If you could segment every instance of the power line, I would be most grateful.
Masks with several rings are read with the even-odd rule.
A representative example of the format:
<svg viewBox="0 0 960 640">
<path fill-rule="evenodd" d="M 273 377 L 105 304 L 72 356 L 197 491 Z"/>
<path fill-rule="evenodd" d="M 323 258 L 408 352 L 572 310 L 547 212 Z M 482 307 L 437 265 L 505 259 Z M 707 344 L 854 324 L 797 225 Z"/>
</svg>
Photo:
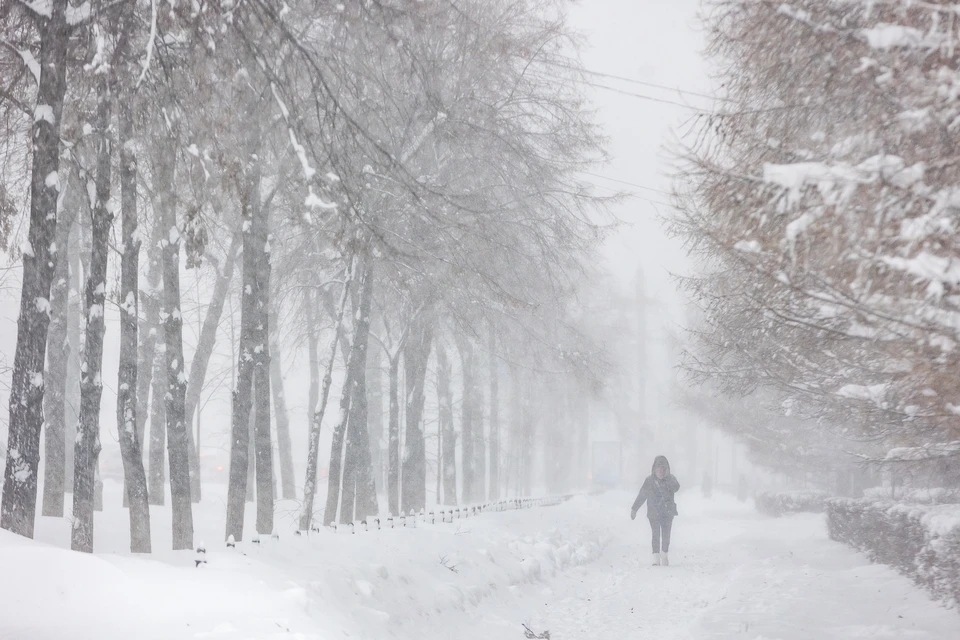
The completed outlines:
<svg viewBox="0 0 960 640">
<path fill-rule="evenodd" d="M 676 106 L 694 111 L 699 114 L 707 115 L 710 113 L 703 109 L 679 102 L 645 95 L 624 90 L 597 83 L 590 82 L 585 80 L 580 80 L 582 84 L 593 87 L 608 90 L 623 95 L 654 102 Z"/>
<path fill-rule="evenodd" d="M 637 188 L 658 193 L 669 196 L 673 196 L 673 193 L 659 189 L 638 184 L 594 173 L 584 171 L 581 173 L 594 177 L 599 178 Z"/>
<path fill-rule="evenodd" d="M 555 61 L 544 61 L 546 64 L 594 76 L 621 81 L 642 86 L 660 89 L 662 90 L 730 103 L 739 103 L 735 100 L 719 96 L 711 95 L 689 90 L 673 87 L 613 74 L 576 67 L 576 66 Z"/>
</svg>

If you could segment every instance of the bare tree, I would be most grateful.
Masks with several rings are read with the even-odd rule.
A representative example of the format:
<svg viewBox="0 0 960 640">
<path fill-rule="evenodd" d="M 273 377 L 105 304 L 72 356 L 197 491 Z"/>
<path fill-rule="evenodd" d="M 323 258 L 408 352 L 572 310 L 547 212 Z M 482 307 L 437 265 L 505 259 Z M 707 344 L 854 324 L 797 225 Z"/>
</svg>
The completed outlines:
<svg viewBox="0 0 960 640">
<path fill-rule="evenodd" d="M 322 388 L 318 404 L 311 406 L 311 415 L 308 450 L 306 479 L 304 485 L 304 498 L 300 523 L 300 530 L 309 530 L 312 520 L 318 468 L 320 431 L 332 383 L 332 373 L 343 322 L 343 318 L 349 297 L 349 290 L 353 285 L 355 270 L 355 259 L 351 258 L 344 283 L 340 301 L 336 313 L 333 336 L 329 348 L 329 355 L 322 380 Z M 308 317 L 315 317 L 315 305 L 308 312 Z M 343 399 L 341 399 L 341 413 L 343 413 Z M 306 304 L 313 305 L 309 297 Z"/>
<path fill-rule="evenodd" d="M 149 497 L 142 451 L 142 434 L 138 426 L 138 384 L 139 254 L 141 245 L 138 230 L 137 193 L 137 158 L 133 145 L 133 107 L 128 93 L 119 110 L 120 179 L 123 253 L 121 260 L 121 339 L 117 402 L 117 424 L 124 470 L 124 497 L 128 504 L 131 532 L 131 551 L 135 553 L 149 553 L 151 549 Z M 152 367 L 152 362 L 147 362 L 147 368 Z"/>
<path fill-rule="evenodd" d="M 193 545 L 193 521 L 189 465 L 188 428 L 185 418 L 185 404 L 186 380 L 183 349 L 180 283 L 180 256 L 181 236 L 177 218 L 177 200 L 175 190 L 175 151 L 171 150 L 160 163 L 158 182 L 160 186 L 160 213 L 164 235 L 161 245 L 161 253 L 163 288 L 163 309 L 161 319 L 163 328 L 166 377 L 165 398 L 165 417 L 169 455 L 169 477 L 173 515 L 173 550 L 190 549 Z"/>
<path fill-rule="evenodd" d="M 109 233 L 113 222 L 113 215 L 108 206 L 111 194 L 111 173 L 113 139 L 111 133 L 113 98 L 112 74 L 102 73 L 98 83 L 98 100 L 95 123 L 96 133 L 96 175 L 93 186 L 94 196 L 91 206 L 91 251 L 85 288 L 86 304 L 86 330 L 82 355 L 80 416 L 75 451 L 73 506 L 72 549 L 91 553 L 93 549 L 93 524 L 95 479 L 101 447 L 99 419 L 103 385 L 101 375 L 104 333 Z"/>
<path fill-rule="evenodd" d="M 442 504 L 449 505 L 457 505 L 456 433 L 454 428 L 453 399 L 451 389 L 451 380 L 452 368 L 444 346 L 438 337 L 435 346 L 437 366 L 437 384 L 439 415 L 439 432 L 441 443 L 440 470 L 439 474 L 442 478 Z"/>
<path fill-rule="evenodd" d="M 426 446 L 424 434 L 424 396 L 426 375 L 430 351 L 433 341 L 432 337 L 433 327 L 426 313 L 420 312 L 404 345 L 404 367 L 406 387 L 405 442 L 402 469 L 403 478 L 400 507 L 403 512 L 423 510 L 426 505 Z"/>
<path fill-rule="evenodd" d="M 28 8 L 40 34 L 38 69 L 50 70 L 39 74 L 34 122 L 30 134 L 33 150 L 30 184 L 31 201 L 27 251 L 23 254 L 23 271 L 17 342 L 10 395 L 10 411 L 2 503 L 0 507 L 0 527 L 27 537 L 33 537 L 37 495 L 40 433 L 43 422 L 43 379 L 49 318 L 49 301 L 56 260 L 55 246 L 59 187 L 60 131 L 66 87 L 66 76 L 71 27 L 67 22 L 68 0 L 51 0 L 48 13 Z"/>
</svg>

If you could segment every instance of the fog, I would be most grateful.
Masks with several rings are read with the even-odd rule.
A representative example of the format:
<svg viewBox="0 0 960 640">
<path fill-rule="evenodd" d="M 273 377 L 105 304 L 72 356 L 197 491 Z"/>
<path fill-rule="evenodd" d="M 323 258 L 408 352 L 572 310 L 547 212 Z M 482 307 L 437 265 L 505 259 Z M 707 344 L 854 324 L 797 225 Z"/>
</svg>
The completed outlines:
<svg viewBox="0 0 960 640">
<path fill-rule="evenodd" d="M 0 511 L 0 564 L 19 579 L 0 580 L 1 634 L 27 638 L 274 638 L 462 638 L 955 637 L 960 586 L 960 476 L 953 364 L 957 354 L 955 127 L 956 26 L 945 4 L 796 3 L 519 0 L 195 3 L 10 2 L 0 13 L 0 387 L 3 496 Z"/>
</svg>

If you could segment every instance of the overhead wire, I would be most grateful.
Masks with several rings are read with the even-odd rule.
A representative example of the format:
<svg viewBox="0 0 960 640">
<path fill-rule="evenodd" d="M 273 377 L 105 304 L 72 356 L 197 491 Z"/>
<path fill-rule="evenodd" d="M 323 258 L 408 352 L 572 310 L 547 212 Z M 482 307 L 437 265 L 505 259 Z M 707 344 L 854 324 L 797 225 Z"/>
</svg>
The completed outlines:
<svg viewBox="0 0 960 640">
<path fill-rule="evenodd" d="M 725 102 L 732 103 L 739 103 L 736 100 L 719 96 L 702 93 L 695 91 L 662 85 L 654 82 L 640 80 L 619 75 L 597 71 L 585 68 L 579 68 L 573 65 L 545 59 L 544 63 L 550 65 L 593 76 L 616 80 L 642 86 L 659 89 L 676 93 Z"/>
</svg>

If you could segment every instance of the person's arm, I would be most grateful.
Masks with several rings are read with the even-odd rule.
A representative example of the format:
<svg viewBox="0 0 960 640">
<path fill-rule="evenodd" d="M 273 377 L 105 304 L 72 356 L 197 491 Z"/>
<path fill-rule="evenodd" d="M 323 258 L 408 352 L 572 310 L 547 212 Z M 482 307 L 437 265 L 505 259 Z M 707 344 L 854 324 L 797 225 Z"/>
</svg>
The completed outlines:
<svg viewBox="0 0 960 640">
<path fill-rule="evenodd" d="M 666 484 L 668 488 L 671 492 L 675 493 L 680 490 L 680 485 L 676 477 L 672 474 L 667 476 L 666 480 Z"/>
<path fill-rule="evenodd" d="M 638 511 L 643 505 L 647 498 L 649 479 L 646 478 L 633 504 L 631 511 L 631 519 L 634 519 Z"/>
</svg>

